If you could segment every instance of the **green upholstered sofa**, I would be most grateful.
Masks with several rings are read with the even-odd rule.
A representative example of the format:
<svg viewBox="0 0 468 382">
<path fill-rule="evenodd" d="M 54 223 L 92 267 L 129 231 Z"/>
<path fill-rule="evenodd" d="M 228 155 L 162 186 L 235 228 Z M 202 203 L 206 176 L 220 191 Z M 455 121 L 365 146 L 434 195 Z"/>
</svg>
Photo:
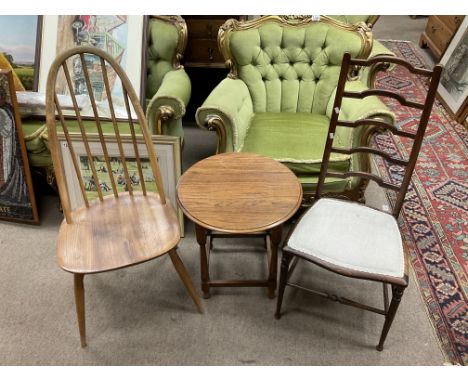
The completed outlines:
<svg viewBox="0 0 468 382">
<path fill-rule="evenodd" d="M 154 134 L 174 135 L 183 138 L 182 120 L 191 94 L 191 85 L 190 80 L 183 67 L 179 63 L 186 46 L 187 28 L 184 20 L 179 16 L 149 16 L 147 34 L 147 71 L 146 90 L 147 117 L 149 127 Z M 55 188 L 55 180 L 48 143 L 47 129 L 44 118 L 23 118 L 22 123 L 26 146 L 30 165 L 35 172 L 39 172 L 47 178 L 47 182 Z M 112 123 L 105 121 L 102 125 L 104 132 L 113 132 Z"/>
<path fill-rule="evenodd" d="M 322 16 L 318 22 L 308 18 L 292 18 L 277 16 L 266 16 L 245 22 L 230 19 L 221 27 L 218 36 L 219 45 L 230 71 L 229 75 L 216 87 L 197 111 L 196 118 L 198 126 L 218 132 L 218 152 L 252 152 L 273 158 L 283 163 L 296 173 L 303 186 L 306 198 L 313 195 L 319 172 L 343 54 L 348 51 L 354 57 L 367 58 L 372 50 L 372 34 L 365 24 L 357 25 L 347 24 Z M 368 97 L 364 100 L 347 99 L 340 112 L 341 118 L 352 120 L 367 118 L 376 118 L 393 121 L 393 115 L 377 97 Z M 362 181 L 355 178 L 350 180 L 329 179 L 326 184 L 327 190 L 344 194 L 355 200 L 362 198 Z M 369 139 L 368 126 L 362 126 L 354 131 L 343 127 L 338 130 L 335 140 L 337 145 L 345 146 Z M 369 165 L 367 156 L 332 155 L 331 168 L 360 170 Z M 360 80 L 360 68 L 355 68 L 347 84 L 347 89 L 358 91 L 367 89 L 367 85 Z"/>
</svg>

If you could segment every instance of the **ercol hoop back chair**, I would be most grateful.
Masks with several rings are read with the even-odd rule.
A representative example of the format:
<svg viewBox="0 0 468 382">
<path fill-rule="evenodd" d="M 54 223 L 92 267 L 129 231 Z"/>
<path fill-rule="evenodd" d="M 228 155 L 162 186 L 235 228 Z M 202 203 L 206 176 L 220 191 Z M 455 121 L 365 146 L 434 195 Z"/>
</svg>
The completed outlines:
<svg viewBox="0 0 468 382">
<path fill-rule="evenodd" d="M 50 68 L 46 90 L 47 112 L 47 123 L 52 157 L 57 179 L 57 184 L 65 218 L 60 227 L 57 245 L 57 260 L 60 267 L 74 274 L 74 289 L 81 344 L 86 347 L 85 320 L 84 275 L 115 270 L 147 261 L 168 253 L 180 277 L 200 312 L 202 307 L 184 266 L 176 251 L 176 247 L 180 239 L 179 223 L 173 207 L 166 198 L 154 148 L 144 115 L 136 94 L 126 74 L 108 53 L 94 47 L 75 47 L 59 55 Z M 78 208 L 72 207 L 64 167 L 62 163 L 56 125 L 57 120 L 63 132 L 71 157 L 84 205 Z M 73 139 L 69 127 L 72 122 L 79 125 L 79 136 L 83 143 L 98 198 L 90 201 L 80 170 L 80 161 L 76 158 Z M 84 118 L 80 112 L 73 82 L 78 74 L 85 83 L 85 92 L 89 97 L 98 138 L 97 148 L 91 149 L 89 123 L 85 129 Z M 97 106 L 94 86 L 100 85 L 105 91 L 101 98 L 107 101 L 119 154 L 110 156 L 108 146 L 109 134 L 103 134 L 101 118 Z M 61 80 L 65 84 L 73 104 L 73 121 L 68 119 L 58 100 L 56 85 Z M 117 121 L 111 86 L 120 79 L 127 119 Z M 123 148 L 121 130 L 123 126 L 130 130 L 136 170 L 131 175 Z M 112 194 L 104 196 L 108 186 L 104 187 L 95 162 L 97 156 L 104 158 L 103 173 L 107 174 Z M 149 161 L 145 166 L 150 167 L 151 175 L 142 173 L 141 147 L 147 150 Z M 118 192 L 114 172 L 119 174 L 125 183 L 125 192 Z M 131 180 L 138 172 L 140 191 L 134 191 L 135 180 Z M 152 193 L 148 189 L 153 176 L 157 191 Z M 119 171 L 114 171 L 112 162 L 119 161 Z M 131 107 L 133 107 L 138 123 L 133 123 Z M 92 78 L 87 66 L 93 67 Z M 141 135 L 136 135 L 139 127 Z M 73 66 L 73 74 L 69 71 Z"/>
<path fill-rule="evenodd" d="M 227 78 L 220 82 L 197 111 L 196 118 L 199 127 L 215 131 L 218 135 L 218 152 L 249 152 L 272 158 L 284 164 L 294 172 L 303 186 L 305 203 L 309 203 L 315 193 L 334 99 L 343 55 L 347 50 L 356 58 L 368 58 L 373 44 L 372 34 L 365 24 L 346 24 L 322 15 L 317 21 L 311 18 L 294 18 L 282 16 L 266 16 L 247 21 L 229 20 L 220 28 L 218 35 L 219 46 L 230 72 Z M 343 105 L 343 111 L 351 121 L 361 118 L 393 121 L 394 116 L 377 97 L 369 97 L 364 100 L 351 100 Z M 334 179 L 326 182 L 326 188 L 355 200 L 362 198 L 360 179 L 343 180 Z M 368 165 L 363 156 L 351 160 L 349 155 L 333 154 L 330 166 L 339 169 L 365 170 Z M 352 141 L 364 142 L 368 139 L 367 126 L 361 126 L 354 131 L 338 130 L 337 143 L 344 146 Z M 348 82 L 348 86 L 357 92 L 369 88 L 357 78 L 355 69 Z"/>
<path fill-rule="evenodd" d="M 313 206 L 305 212 L 289 233 L 283 249 L 276 314 L 278 320 L 281 316 L 281 309 L 284 291 L 286 285 L 322 296 L 338 302 L 374 312 L 386 316 L 377 349 L 381 351 L 405 289 L 408 284 L 408 257 L 397 222 L 418 156 L 433 104 L 442 68 L 439 64 L 432 71 L 414 67 L 403 59 L 392 57 L 380 57 L 367 60 L 352 59 L 347 52 L 344 56 L 337 93 L 334 103 L 319 181 Z M 364 119 L 352 121 L 338 119 L 343 97 L 360 98 L 371 95 L 376 95 L 394 98 L 403 105 L 421 110 L 420 119 L 416 132 L 403 131 L 394 126 L 381 121 L 372 121 L 373 131 L 384 131 L 413 141 L 410 157 L 401 159 L 372 147 L 364 146 L 345 148 L 333 146 L 337 127 L 354 128 L 370 122 Z M 382 61 L 405 66 L 411 73 L 429 77 L 430 81 L 425 103 L 420 103 L 408 100 L 396 93 L 381 89 L 376 89 L 359 92 L 345 90 L 346 75 L 353 65 L 367 66 Z M 324 292 L 309 289 L 288 281 L 299 259 L 308 261 L 342 276 L 380 282 L 383 282 L 384 309 L 380 309 Z M 396 199 L 391 213 L 372 208 L 352 201 L 323 197 L 325 176 L 341 178 L 348 177 L 360 177 L 374 181 L 380 186 L 396 192 Z M 374 154 L 391 164 L 404 168 L 404 176 L 400 184 L 387 181 L 372 173 L 357 171 L 340 172 L 329 169 L 330 157 L 332 152 L 351 154 Z M 391 285 L 392 297 L 390 305 L 388 301 L 388 285 Z"/>
</svg>

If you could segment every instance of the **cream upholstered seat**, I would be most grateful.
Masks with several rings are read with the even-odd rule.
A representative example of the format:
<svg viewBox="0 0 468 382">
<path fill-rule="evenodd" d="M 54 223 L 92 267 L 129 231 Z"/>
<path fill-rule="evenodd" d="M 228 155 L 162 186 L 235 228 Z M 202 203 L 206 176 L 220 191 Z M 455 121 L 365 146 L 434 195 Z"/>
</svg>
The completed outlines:
<svg viewBox="0 0 468 382">
<path fill-rule="evenodd" d="M 302 253 L 305 256 L 318 259 L 330 264 L 360 272 L 398 278 L 404 278 L 404 256 L 402 240 L 396 220 L 392 215 L 352 202 L 334 199 L 323 198 L 318 200 L 306 213 L 297 224 L 287 243 L 288 247 Z"/>
</svg>

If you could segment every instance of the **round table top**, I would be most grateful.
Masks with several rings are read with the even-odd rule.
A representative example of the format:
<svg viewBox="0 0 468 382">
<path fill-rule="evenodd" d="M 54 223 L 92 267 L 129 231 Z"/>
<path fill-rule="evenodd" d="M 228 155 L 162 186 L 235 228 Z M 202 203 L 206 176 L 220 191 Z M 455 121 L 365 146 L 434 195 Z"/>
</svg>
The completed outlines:
<svg viewBox="0 0 468 382">
<path fill-rule="evenodd" d="M 272 159 L 249 153 L 223 153 L 205 159 L 195 164 L 182 175 L 177 185 L 177 195 L 180 206 L 186 215 L 197 224 L 211 230 L 232 233 L 250 233 L 264 231 L 280 225 L 291 217 L 300 206 L 302 198 L 302 187 L 296 176 L 284 165 Z"/>
</svg>

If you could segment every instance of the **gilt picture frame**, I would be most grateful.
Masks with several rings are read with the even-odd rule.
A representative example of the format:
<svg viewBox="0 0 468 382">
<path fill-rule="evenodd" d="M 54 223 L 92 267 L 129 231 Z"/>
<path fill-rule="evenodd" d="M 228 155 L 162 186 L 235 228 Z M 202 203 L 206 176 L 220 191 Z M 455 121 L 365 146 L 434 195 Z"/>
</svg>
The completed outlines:
<svg viewBox="0 0 468 382">
<path fill-rule="evenodd" d="M 17 103 L 12 71 L 10 70 L 0 70 L 0 220 L 4 220 L 34 224 L 39 224 L 39 218 L 28 160 Z"/>
<path fill-rule="evenodd" d="M 468 115 L 468 20 L 466 16 L 446 50 L 440 62 L 444 67 L 438 89 L 438 97 L 450 114 L 460 123 L 464 123 Z"/>
<path fill-rule="evenodd" d="M 184 222 L 183 213 L 178 205 L 176 197 L 176 186 L 181 174 L 181 161 L 180 138 L 175 136 L 152 135 L 152 140 L 156 153 L 166 196 L 176 211 L 179 221 L 182 237 L 184 233 Z M 64 133 L 58 132 L 58 139 L 71 208 L 73 209 L 81 207 L 84 203 L 78 179 L 75 172 L 71 155 Z M 87 164 L 88 160 L 85 147 L 80 133 L 70 133 L 70 138 L 73 143 L 73 147 L 75 154 L 87 192 L 89 202 L 97 197 L 97 193 L 94 187 L 91 172 Z M 98 134 L 88 134 L 88 138 L 90 149 L 93 154 L 93 161 L 98 172 L 102 190 L 104 195 L 112 194 L 110 181 L 105 180 L 110 176 L 105 174 L 105 164 Z M 127 134 L 121 134 L 121 139 L 126 162 L 129 169 L 133 191 L 139 191 L 139 181 L 137 171 L 131 172 L 135 165 L 135 155 L 131 135 Z M 109 155 L 113 169 L 118 175 L 120 165 L 118 144 L 114 135 L 104 134 Z M 149 163 L 148 153 L 142 136 L 137 137 L 137 143 L 142 165 L 145 166 L 145 162 Z M 155 183 L 150 174 L 151 170 L 143 169 L 145 180 L 147 191 L 155 191 Z M 117 182 L 118 192 L 126 191 L 125 181 L 119 181 L 117 174 Z"/>
</svg>

